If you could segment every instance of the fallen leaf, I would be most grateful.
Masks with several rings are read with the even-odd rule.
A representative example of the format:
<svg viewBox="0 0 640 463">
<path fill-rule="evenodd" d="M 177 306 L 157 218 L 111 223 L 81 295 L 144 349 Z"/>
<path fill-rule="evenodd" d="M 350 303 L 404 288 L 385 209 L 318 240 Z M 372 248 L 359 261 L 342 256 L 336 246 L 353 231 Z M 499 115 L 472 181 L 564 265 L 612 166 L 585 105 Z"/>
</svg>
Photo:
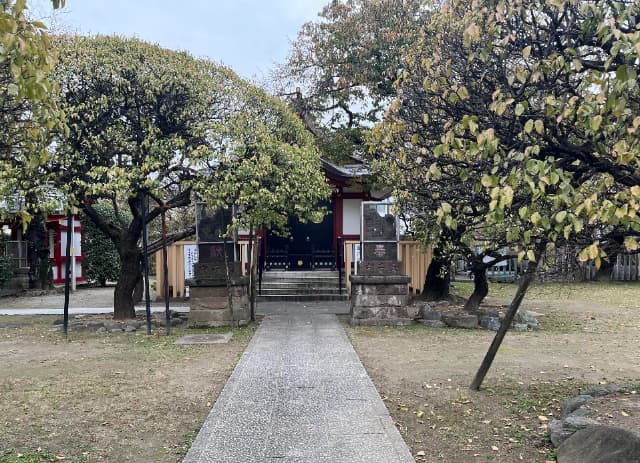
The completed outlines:
<svg viewBox="0 0 640 463">
<path fill-rule="evenodd" d="M 419 411 L 418 411 L 416 415 L 418 419 L 419 418 L 422 418 L 424 416 L 424 412 L 421 410 Z"/>
<path fill-rule="evenodd" d="M 495 446 L 491 446 L 491 449 L 494 451 L 498 451 L 499 449 L 498 447 L 494 445 Z"/>
<path fill-rule="evenodd" d="M 624 411 L 621 411 L 621 415 L 625 417 L 627 417 L 630 415 Z"/>
<path fill-rule="evenodd" d="M 416 454 L 416 456 L 421 457 L 426 456 L 426 455 L 425 451 L 418 451 Z"/>
<path fill-rule="evenodd" d="M 541 415 L 537 417 L 539 418 L 538 419 L 541 421 L 548 421 L 548 418 L 545 416 Z"/>
</svg>

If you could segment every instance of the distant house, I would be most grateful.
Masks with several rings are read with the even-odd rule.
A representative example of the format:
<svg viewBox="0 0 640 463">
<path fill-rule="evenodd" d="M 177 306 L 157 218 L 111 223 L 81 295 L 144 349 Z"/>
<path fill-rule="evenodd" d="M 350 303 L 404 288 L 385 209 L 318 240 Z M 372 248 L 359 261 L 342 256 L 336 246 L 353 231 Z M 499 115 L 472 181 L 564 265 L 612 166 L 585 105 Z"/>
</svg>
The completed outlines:
<svg viewBox="0 0 640 463">
<path fill-rule="evenodd" d="M 16 213 L 23 205 L 20 198 L 13 197 L 0 201 L 0 208 L 7 212 L 7 218 L 0 221 L 0 228 L 4 238 L 4 249 L 0 250 L 3 254 L 11 257 L 14 262 L 14 267 L 17 271 L 18 279 L 13 286 L 17 289 L 26 289 L 28 270 L 30 266 L 28 249 L 29 245 L 24 232 L 24 225 Z M 49 256 L 52 273 L 53 284 L 63 284 L 66 266 L 65 261 L 66 257 L 67 217 L 61 210 L 48 216 L 46 220 L 47 237 L 49 245 Z M 79 215 L 74 215 L 72 252 L 75 262 L 75 277 L 76 283 L 86 282 L 82 266 L 82 229 Z"/>
</svg>

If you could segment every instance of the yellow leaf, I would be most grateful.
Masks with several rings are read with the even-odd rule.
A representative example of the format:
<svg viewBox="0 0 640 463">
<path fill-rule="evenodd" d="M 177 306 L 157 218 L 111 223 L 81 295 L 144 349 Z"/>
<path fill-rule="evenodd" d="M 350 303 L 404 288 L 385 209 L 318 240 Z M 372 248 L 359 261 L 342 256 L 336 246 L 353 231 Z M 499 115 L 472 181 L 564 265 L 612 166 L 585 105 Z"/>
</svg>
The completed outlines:
<svg viewBox="0 0 640 463">
<path fill-rule="evenodd" d="M 422 418 L 424 416 L 424 412 L 422 411 L 418 411 L 416 415 L 418 419 L 419 418 Z"/>
<path fill-rule="evenodd" d="M 532 47 L 530 46 L 528 46 L 523 49 L 522 54 L 525 59 L 527 59 L 530 55 Z"/>
<path fill-rule="evenodd" d="M 527 259 L 532 262 L 534 262 L 536 261 L 535 254 L 533 250 L 528 250 L 527 253 Z"/>
<path fill-rule="evenodd" d="M 622 412 L 621 410 L 621 415 L 625 417 L 631 416 L 623 410 Z"/>
<path fill-rule="evenodd" d="M 543 421 L 548 421 L 548 418 L 545 416 L 542 415 L 538 416 L 538 418 L 539 420 L 545 422 Z"/>
</svg>

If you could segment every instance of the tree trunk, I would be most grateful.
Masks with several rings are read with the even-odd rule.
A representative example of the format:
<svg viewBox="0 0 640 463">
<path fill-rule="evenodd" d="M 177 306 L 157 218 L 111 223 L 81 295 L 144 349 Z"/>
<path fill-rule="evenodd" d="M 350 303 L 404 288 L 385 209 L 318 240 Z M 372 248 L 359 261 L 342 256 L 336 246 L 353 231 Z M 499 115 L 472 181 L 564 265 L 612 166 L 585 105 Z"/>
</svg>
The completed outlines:
<svg viewBox="0 0 640 463">
<path fill-rule="evenodd" d="M 130 319 L 135 318 L 134 297 L 134 291 L 140 279 L 141 271 L 141 252 L 136 245 L 123 245 L 118 248 L 121 262 L 121 268 L 119 277 L 114 292 L 114 319 Z"/>
<path fill-rule="evenodd" d="M 518 289 L 502 322 L 487 353 L 470 386 L 471 390 L 479 390 L 482 383 L 486 375 L 511 324 L 531 283 L 535 277 L 537 269 L 537 262 L 529 262 L 527 269 L 520 281 Z M 537 247 L 536 257 L 537 259 L 541 256 L 545 246 L 542 244 Z"/>
<path fill-rule="evenodd" d="M 425 279 L 424 290 L 422 294 L 422 298 L 427 301 L 437 301 L 447 299 L 450 295 L 450 260 L 434 256 L 428 268 Z"/>
<path fill-rule="evenodd" d="M 486 268 L 484 265 L 472 264 L 472 271 L 474 278 L 474 291 L 466 302 L 463 310 L 472 313 L 477 312 L 481 303 L 487 295 L 489 291 L 488 281 L 486 272 Z"/>
</svg>

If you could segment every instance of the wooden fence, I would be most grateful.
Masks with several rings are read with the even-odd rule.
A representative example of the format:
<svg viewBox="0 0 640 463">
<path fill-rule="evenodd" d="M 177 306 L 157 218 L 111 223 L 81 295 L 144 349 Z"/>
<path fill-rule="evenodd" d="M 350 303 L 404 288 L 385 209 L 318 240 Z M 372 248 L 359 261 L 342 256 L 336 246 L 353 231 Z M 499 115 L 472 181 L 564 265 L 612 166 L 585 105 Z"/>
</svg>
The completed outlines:
<svg viewBox="0 0 640 463">
<path fill-rule="evenodd" d="M 195 251 L 196 241 L 179 241 L 167 247 L 168 261 L 169 296 L 172 298 L 183 298 L 187 296 L 185 293 L 185 279 L 191 277 L 190 268 L 191 263 L 185 254 L 185 247 L 190 247 L 194 250 L 191 259 L 195 260 Z M 163 298 L 164 278 L 162 252 L 161 250 L 156 252 L 155 256 L 156 268 L 156 290 L 157 298 Z M 243 275 L 247 273 L 248 269 L 249 253 L 249 241 L 239 241 L 240 260 L 242 264 Z"/>
<path fill-rule="evenodd" d="M 411 278 L 410 287 L 411 292 L 415 294 L 421 293 L 423 289 L 427 270 L 432 258 L 432 250 L 430 246 L 424 247 L 419 241 L 399 241 L 399 256 L 403 273 Z M 349 278 L 350 274 L 357 274 L 360 241 L 345 241 L 344 246 L 345 265 L 346 283 L 348 294 L 350 294 L 350 282 Z"/>
<path fill-rule="evenodd" d="M 195 241 L 180 241 L 168 246 L 168 272 L 169 294 L 170 298 L 181 298 L 186 297 L 185 279 L 190 278 L 190 266 L 195 257 Z M 424 248 L 418 241 L 400 241 L 399 246 L 399 256 L 403 273 L 411 277 L 410 289 L 415 294 L 422 292 L 427 269 L 431 261 L 432 256 L 431 247 Z M 357 273 L 360 241 L 344 241 L 344 265 L 348 294 L 350 291 L 350 274 Z M 156 268 L 156 293 L 158 298 L 163 298 L 164 278 L 162 252 L 161 250 L 155 254 Z M 250 249 L 248 241 L 239 241 L 240 260 L 242 264 L 243 274 L 247 274 Z"/>
</svg>

